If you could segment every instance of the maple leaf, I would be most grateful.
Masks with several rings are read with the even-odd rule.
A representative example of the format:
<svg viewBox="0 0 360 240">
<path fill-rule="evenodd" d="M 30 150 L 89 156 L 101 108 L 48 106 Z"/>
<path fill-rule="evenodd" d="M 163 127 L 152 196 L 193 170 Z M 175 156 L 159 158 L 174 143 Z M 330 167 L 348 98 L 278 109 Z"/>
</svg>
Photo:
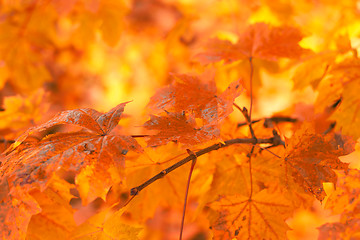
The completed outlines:
<svg viewBox="0 0 360 240">
<path fill-rule="evenodd" d="M 172 75 L 174 82 L 169 86 L 159 90 L 150 100 L 148 106 L 154 110 L 163 110 L 179 112 L 186 111 L 194 113 L 196 118 L 204 119 L 206 123 L 211 123 L 220 121 L 229 115 L 233 111 L 232 106 L 235 98 L 238 97 L 243 90 L 242 85 L 240 80 L 231 83 L 223 93 L 219 95 L 216 94 L 217 90 L 213 78 L 214 78 L 213 73 L 207 72 L 200 76 L 184 75 Z"/>
<path fill-rule="evenodd" d="M 340 214 L 340 221 L 332 223 L 327 223 L 319 227 L 319 239 L 323 240 L 328 239 L 350 239 L 357 236 L 360 225 L 360 202 L 359 198 L 360 190 L 360 171 L 356 169 L 351 169 L 348 171 L 337 171 L 338 179 L 336 189 L 329 197 L 326 202 L 325 208 L 332 210 L 332 214 Z"/>
<path fill-rule="evenodd" d="M 27 238 L 32 239 L 46 239 L 57 239 L 68 239 L 71 233 L 76 227 L 73 215 L 75 211 L 69 203 L 74 196 L 70 193 L 70 189 L 75 187 L 74 185 L 67 182 L 56 175 L 54 175 L 48 187 L 42 192 L 38 189 L 32 191 L 31 195 L 39 205 L 41 209 L 41 212 L 31 217 L 27 232 Z"/>
<path fill-rule="evenodd" d="M 306 61 L 302 62 L 296 70 L 292 79 L 294 83 L 294 89 L 299 89 L 301 90 L 310 85 L 313 89 L 317 89 L 318 86 L 321 80 L 325 77 L 327 72 L 330 65 L 335 61 L 336 55 L 335 53 L 327 53 L 329 54 L 316 55 Z"/>
<path fill-rule="evenodd" d="M 206 52 L 198 55 L 200 62 L 205 64 L 215 62 L 222 60 L 226 63 L 230 63 L 234 61 L 253 58 L 256 58 L 273 61 L 283 57 L 288 58 L 298 58 L 305 54 L 308 54 L 310 51 L 299 46 L 299 42 L 303 36 L 298 28 L 284 26 L 280 27 L 272 27 L 264 23 L 257 23 L 250 26 L 240 35 L 236 45 L 226 40 L 220 40 L 216 39 L 211 41 L 206 47 Z"/>
<path fill-rule="evenodd" d="M 358 197 L 360 193 L 360 171 L 356 169 L 351 169 L 347 172 L 339 171 L 337 172 L 338 176 L 337 188 L 329 197 L 324 208 L 331 209 L 333 214 L 340 214 L 340 221 L 332 223 L 327 223 L 319 227 L 319 239 L 323 240 L 328 239 L 349 239 L 356 238 L 359 234 L 358 230 L 360 227 L 360 202 Z"/>
<path fill-rule="evenodd" d="M 349 58 L 332 65 L 328 73 L 328 77 L 321 81 L 317 89 L 319 93 L 315 106 L 320 112 L 331 104 L 339 101 L 341 102 L 329 118 L 329 120 L 336 121 L 336 130 L 341 130 L 342 134 L 351 136 L 357 140 L 360 136 L 360 132 L 357 127 L 360 122 L 360 98 L 358 94 L 360 73 L 359 69 L 360 61 L 356 58 Z"/>
<path fill-rule="evenodd" d="M 0 112 L 0 117 L 1 121 L 0 124 L 0 128 L 3 133 L 6 133 L 30 127 L 32 122 L 39 122 L 41 115 L 45 113 L 48 108 L 48 104 L 44 103 L 45 98 L 46 96 L 43 90 L 40 89 L 27 97 L 18 96 L 5 97 L 4 102 L 5 111 Z"/>
<path fill-rule="evenodd" d="M 124 208 L 112 214 L 107 210 L 103 211 L 92 217 L 82 224 L 76 229 L 71 233 L 71 237 L 68 239 L 74 240 L 99 239 L 106 239 L 129 240 L 137 240 L 140 238 L 138 236 L 142 229 L 141 227 L 131 225 L 126 223 L 122 218 L 124 212 Z"/>
<path fill-rule="evenodd" d="M 319 236 L 318 240 L 340 239 L 358 239 L 359 235 L 359 233 L 358 229 L 360 229 L 360 219 L 358 218 L 352 218 L 354 219 L 349 219 L 344 223 L 334 222 L 336 223 L 327 223 L 318 228 L 319 230 Z"/>
<path fill-rule="evenodd" d="M 347 172 L 339 171 L 337 173 L 339 177 L 338 179 L 337 186 L 336 190 L 330 195 L 326 203 L 325 208 L 327 209 L 331 209 L 334 214 L 341 214 L 349 218 L 352 217 L 358 216 L 360 209 L 360 200 L 358 197 L 360 193 L 360 171 L 356 169 L 351 169 Z"/>
<path fill-rule="evenodd" d="M 28 225 L 32 216 L 41 212 L 41 208 L 34 198 L 28 193 L 18 186 L 11 189 L 11 193 L 7 182 L 7 178 L 2 177 L 0 187 L 1 185 L 0 213 L 0 219 L 1 223 L 0 228 L 2 239 L 17 240 L 21 239 L 25 239 L 27 231 Z"/>
<path fill-rule="evenodd" d="M 331 142 L 327 141 L 322 135 L 313 133 L 312 127 L 305 123 L 286 144 L 286 152 L 284 157 L 284 161 L 286 166 L 287 175 L 291 175 L 297 183 L 310 193 L 315 195 L 316 198 L 321 201 L 325 198 L 326 194 L 323 187 L 323 182 L 332 182 L 335 186 L 337 181 L 337 176 L 334 170 L 346 170 L 348 167 L 348 163 L 343 163 L 337 158 L 345 153 L 344 152 L 335 148 Z"/>
<path fill-rule="evenodd" d="M 14 186 L 21 186 L 30 189 L 38 186 L 41 190 L 45 189 L 51 176 L 60 169 L 77 172 L 77 177 L 82 180 L 77 180 L 77 185 L 82 199 L 85 203 L 99 197 L 105 198 L 105 194 L 114 181 L 115 183 L 124 176 L 121 172 L 124 167 L 124 156 L 130 150 L 141 151 L 141 148 L 133 138 L 128 136 L 114 135 L 110 134 L 111 130 L 115 127 L 120 119 L 126 103 L 122 103 L 105 114 L 102 114 L 92 109 L 79 109 L 62 112 L 46 123 L 30 129 L 18 138 L 15 143 L 1 168 L 2 177 L 7 176 L 11 188 Z M 24 142 L 28 136 L 35 132 L 42 131 L 56 125 L 65 123 L 78 125 L 88 130 L 68 133 L 57 133 L 46 137 L 38 142 Z"/>
<path fill-rule="evenodd" d="M 251 177 L 249 171 L 248 158 L 244 152 L 249 152 L 251 147 L 251 146 L 244 147 L 236 146 L 228 148 L 225 154 L 221 151 L 209 153 L 212 159 L 221 159 L 221 161 L 217 161 L 216 166 L 208 196 L 208 200 L 214 200 L 219 195 L 228 195 L 239 194 L 247 196 L 251 193 L 249 179 L 251 178 L 253 182 L 252 191 L 257 192 L 265 188 L 276 187 L 279 183 L 279 179 L 283 177 L 283 174 L 280 160 L 267 152 L 263 152 L 260 154 L 254 154 L 252 158 Z"/>
<path fill-rule="evenodd" d="M 222 196 L 219 200 L 210 204 L 210 207 L 219 213 L 209 217 L 214 220 L 210 220 L 214 234 L 214 239 L 219 240 L 236 238 L 237 239 L 286 239 L 286 231 L 290 229 L 285 222 L 286 219 L 291 216 L 293 208 L 288 200 L 278 191 L 273 192 L 266 189 L 255 194 L 251 197 L 247 196 L 239 195 Z"/>
<path fill-rule="evenodd" d="M 360 73 L 359 69 L 360 65 L 360 61 L 356 58 L 350 58 L 352 59 L 347 59 L 333 66 L 330 72 L 331 77 L 328 81 L 333 90 L 332 92 L 327 92 L 326 88 L 325 91 L 326 95 L 333 95 L 333 91 L 334 92 L 341 96 L 341 103 L 329 119 L 336 121 L 336 129 L 340 129 L 343 134 L 352 136 L 357 140 L 360 136 L 360 131 L 357 126 L 359 125 L 360 121 L 360 98 L 358 92 L 358 90 L 360 87 L 359 81 L 360 77 Z"/>
<path fill-rule="evenodd" d="M 158 130 L 159 132 L 155 135 L 150 136 L 150 138 L 147 142 L 149 146 L 154 146 L 166 144 L 170 141 L 175 141 L 183 143 L 187 145 L 193 145 L 201 143 L 210 140 L 219 136 L 219 130 L 215 127 L 210 125 L 206 125 L 202 127 L 198 128 L 196 124 L 195 119 L 191 116 L 187 117 L 184 112 L 180 113 L 174 113 L 166 112 L 167 116 L 160 116 L 150 115 L 150 120 L 145 123 L 144 127 L 151 130 Z"/>
</svg>

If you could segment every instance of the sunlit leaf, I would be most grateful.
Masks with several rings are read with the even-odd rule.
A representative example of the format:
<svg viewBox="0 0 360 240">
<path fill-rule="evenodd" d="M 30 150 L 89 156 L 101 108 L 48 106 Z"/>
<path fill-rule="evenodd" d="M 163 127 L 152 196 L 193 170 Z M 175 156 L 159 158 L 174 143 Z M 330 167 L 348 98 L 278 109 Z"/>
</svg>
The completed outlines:
<svg viewBox="0 0 360 240">
<path fill-rule="evenodd" d="M 284 26 L 280 27 L 272 27 L 264 23 L 257 23 L 252 25 L 251 25 L 239 36 L 239 40 L 234 45 L 228 41 L 215 39 L 210 42 L 206 48 L 206 52 L 198 55 L 202 63 L 207 63 L 216 62 L 222 60 L 226 63 L 230 63 L 234 61 L 252 58 L 257 58 L 274 61 L 281 57 L 290 58 L 298 58 L 305 54 L 309 53 L 309 51 L 299 46 L 299 41 L 304 37 L 298 28 Z"/>
<path fill-rule="evenodd" d="M 326 195 L 323 186 L 323 182 L 332 182 L 335 186 L 337 181 L 337 176 L 334 170 L 346 170 L 348 167 L 348 163 L 344 163 L 339 160 L 338 157 L 344 154 L 341 150 L 336 149 L 331 143 L 325 140 L 323 136 L 313 133 L 311 127 L 306 129 L 305 124 L 287 143 L 287 151 L 284 158 L 284 162 L 286 166 L 287 175 L 295 179 L 295 181 L 307 191 L 312 194 L 315 195 L 318 200 L 322 201 Z"/>
<path fill-rule="evenodd" d="M 219 136 L 219 131 L 216 127 L 209 125 L 210 126 L 197 127 L 194 118 L 190 116 L 189 118 L 183 113 L 166 113 L 166 116 L 159 116 L 151 115 L 150 120 L 145 123 L 144 127 L 151 130 L 156 130 L 160 131 L 155 135 L 152 135 L 148 141 L 148 146 L 155 146 L 165 144 L 170 141 L 174 141 L 183 143 L 187 145 L 193 145 L 201 143 L 210 140 Z"/>
<path fill-rule="evenodd" d="M 233 82 L 223 93 L 218 95 L 216 87 L 213 78 L 214 78 L 213 74 L 209 72 L 205 72 L 202 76 L 180 75 L 172 75 L 174 79 L 174 83 L 158 91 L 150 100 L 149 107 L 155 110 L 163 110 L 179 112 L 183 111 L 187 111 L 195 114 L 195 117 L 203 119 L 208 123 L 216 123 L 229 115 L 233 111 L 232 106 L 235 98 L 239 96 L 243 90 L 240 80 Z"/>
<path fill-rule="evenodd" d="M 141 151 L 141 148 L 134 139 L 128 136 L 114 135 L 109 133 L 117 124 L 123 111 L 125 104 L 121 104 L 104 114 L 91 109 L 80 109 L 61 113 L 48 122 L 32 129 L 22 135 L 17 142 L 22 144 L 15 146 L 13 150 L 7 157 L 1 168 L 2 177 L 7 177 L 11 183 L 9 188 L 19 187 L 30 190 L 32 188 L 39 188 L 43 191 L 47 186 L 54 173 L 61 169 L 68 171 L 73 171 L 77 173 L 76 182 L 82 199 L 84 203 L 91 201 L 97 197 L 101 197 L 104 199 L 109 187 L 115 182 L 119 182 L 123 177 L 124 160 L 125 156 L 129 150 Z M 39 141 L 25 142 L 30 133 L 43 130 L 60 123 L 77 124 L 92 131 L 83 131 L 53 134 Z"/>
<path fill-rule="evenodd" d="M 290 229 L 284 221 L 291 215 L 292 209 L 291 204 L 280 194 L 276 192 L 270 192 L 267 190 L 263 190 L 252 196 L 233 195 L 231 196 L 221 197 L 219 201 L 212 203 L 210 207 L 218 212 L 217 216 L 215 221 L 211 223 L 214 234 L 214 239 L 254 239 L 258 238 L 263 239 L 286 239 L 286 231 Z"/>
</svg>

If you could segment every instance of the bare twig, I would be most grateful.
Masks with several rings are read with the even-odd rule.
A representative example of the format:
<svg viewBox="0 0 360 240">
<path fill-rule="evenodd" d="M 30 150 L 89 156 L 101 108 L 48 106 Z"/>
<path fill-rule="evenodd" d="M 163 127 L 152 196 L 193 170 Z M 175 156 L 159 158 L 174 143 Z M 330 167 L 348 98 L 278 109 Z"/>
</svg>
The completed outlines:
<svg viewBox="0 0 360 240">
<path fill-rule="evenodd" d="M 329 133 L 335 128 L 336 124 L 336 122 L 332 122 L 329 126 L 323 133 L 323 135 L 325 135 Z"/>
<path fill-rule="evenodd" d="M 254 69 L 252 59 L 252 57 L 249 58 L 250 68 L 250 103 L 249 114 L 250 124 L 251 122 L 252 115 L 253 99 L 253 75 Z"/>
<path fill-rule="evenodd" d="M 14 140 L 0 139 L 0 143 L 11 144 L 15 142 L 15 140 Z"/>
<path fill-rule="evenodd" d="M 246 138 L 240 138 L 232 139 L 214 144 L 208 147 L 198 151 L 193 155 L 189 155 L 189 156 L 179 161 L 173 165 L 165 169 L 153 177 L 142 184 L 138 186 L 131 189 L 130 194 L 132 195 L 136 195 L 142 190 L 149 185 L 158 180 L 162 178 L 169 173 L 190 161 L 194 160 L 195 158 L 210 152 L 236 144 L 273 144 L 277 143 L 281 144 L 282 140 L 278 140 L 279 136 L 275 135 L 274 137 L 262 139 Z"/>
<path fill-rule="evenodd" d="M 299 121 L 295 118 L 284 116 L 273 116 L 275 117 L 266 118 L 262 118 L 254 120 L 251 121 L 252 125 L 254 123 L 256 123 L 262 120 L 266 120 L 264 122 L 264 127 L 269 128 L 273 127 L 272 126 L 272 123 L 289 122 L 295 122 Z M 249 124 L 247 122 L 237 123 L 237 127 L 239 127 L 244 126 Z"/>
<path fill-rule="evenodd" d="M 151 135 L 131 135 L 131 137 L 136 138 L 148 137 Z"/>
<path fill-rule="evenodd" d="M 187 153 L 188 152 L 190 156 L 194 156 L 195 157 L 192 161 L 192 162 L 188 178 L 186 190 L 185 195 L 184 205 L 183 210 L 182 218 L 180 230 L 180 235 L 179 240 L 182 240 L 182 236 L 184 223 L 186 210 L 187 200 L 190 184 L 190 182 L 193 170 L 195 166 L 197 158 L 196 154 L 191 151 L 192 150 L 187 149 Z"/>
<path fill-rule="evenodd" d="M 249 128 L 252 138 L 256 139 L 256 137 L 253 129 L 252 126 L 250 115 L 249 116 L 248 111 L 244 106 L 242 110 L 236 103 L 233 103 L 233 104 L 243 115 L 246 121 L 246 123 L 249 127 Z"/>
</svg>

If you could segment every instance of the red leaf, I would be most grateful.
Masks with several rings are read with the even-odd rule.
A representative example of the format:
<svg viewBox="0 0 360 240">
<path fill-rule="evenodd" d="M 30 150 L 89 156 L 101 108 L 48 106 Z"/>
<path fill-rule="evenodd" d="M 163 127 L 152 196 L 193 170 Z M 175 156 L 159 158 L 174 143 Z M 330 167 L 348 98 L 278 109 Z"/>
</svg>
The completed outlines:
<svg viewBox="0 0 360 240">
<path fill-rule="evenodd" d="M 227 63 L 239 60 L 253 58 L 257 58 L 266 60 L 275 61 L 279 58 L 283 57 L 288 58 L 298 58 L 305 54 L 309 53 L 309 50 L 301 48 L 298 43 L 303 37 L 299 29 L 292 27 L 283 26 L 281 27 L 271 27 L 264 23 L 256 23 L 248 27 L 243 34 L 240 35 L 237 43 L 233 44 L 228 41 L 214 39 L 206 46 L 207 52 L 198 55 L 200 62 L 206 64 L 223 60 Z"/>
<path fill-rule="evenodd" d="M 17 138 L 15 143 L 12 148 L 9 149 L 8 152 L 14 149 L 22 143 L 27 137 L 36 132 L 40 132 L 50 128 L 51 127 L 62 124 L 73 124 L 87 129 L 101 135 L 104 135 L 110 132 L 118 123 L 120 119 L 125 106 L 128 102 L 120 104 L 105 114 L 100 113 L 96 110 L 87 108 L 83 109 L 68 110 L 59 113 L 53 118 L 49 121 L 45 123 L 35 127 L 30 128 L 24 133 Z"/>
<path fill-rule="evenodd" d="M 28 221 L 13 231 L 14 236 L 21 235 L 26 229 L 30 216 L 39 212 L 35 201 L 28 195 L 31 190 L 38 189 L 42 192 L 47 188 L 54 176 L 60 170 L 65 171 L 71 171 L 75 173 L 75 183 L 84 205 L 98 197 L 105 198 L 107 191 L 116 182 L 120 182 L 124 176 L 122 172 L 125 166 L 125 155 L 129 150 L 142 151 L 140 146 L 131 136 L 112 135 L 108 133 L 118 124 L 126 102 L 103 114 L 91 109 L 79 109 L 62 112 L 46 123 L 31 129 L 19 137 L 18 141 L 12 152 L 8 154 L 0 167 L 1 179 L 1 185 L 10 190 L 1 193 L 0 196 L 3 201 L 0 207 L 0 218 L 5 218 L 6 222 Z M 52 134 L 38 141 L 25 141 L 28 136 L 36 131 L 41 131 L 58 124 L 77 124 L 91 131 L 83 131 Z M 10 215 L 12 220 L 7 220 Z M 14 211 L 17 207 L 20 211 Z"/>
<path fill-rule="evenodd" d="M 331 142 L 325 140 L 324 136 L 313 133 L 313 130 L 304 127 L 296 133 L 287 143 L 287 153 L 284 160 L 288 170 L 296 182 L 303 187 L 305 191 L 309 191 L 310 193 L 315 195 L 318 200 L 322 201 L 326 195 L 323 186 L 323 182 L 331 182 L 336 186 L 337 176 L 334 170 L 346 170 L 348 167 L 348 163 L 341 162 L 338 157 L 344 154 L 342 151 L 336 149 Z"/>
<path fill-rule="evenodd" d="M 213 74 L 207 72 L 201 76 L 181 75 L 173 75 L 174 83 L 158 91 L 150 100 L 149 107 L 155 110 L 164 110 L 177 112 L 186 111 L 195 114 L 195 117 L 203 119 L 207 123 L 216 123 L 229 115 L 233 111 L 232 107 L 234 99 L 239 96 L 243 90 L 242 85 L 240 80 L 233 82 L 222 94 L 218 95 L 216 94 L 217 90 L 214 82 L 213 81 Z"/>
<path fill-rule="evenodd" d="M 149 120 L 144 124 L 145 128 L 152 130 L 158 130 L 159 132 L 155 135 L 151 136 L 148 141 L 148 145 L 151 146 L 163 145 L 171 141 L 177 141 L 189 145 L 199 144 L 199 143 L 213 139 L 219 135 L 218 129 L 211 126 L 206 126 L 199 128 L 197 128 L 194 118 L 190 116 L 188 119 L 184 113 L 169 113 L 168 111 L 166 116 L 157 116 L 151 115 Z"/>
</svg>

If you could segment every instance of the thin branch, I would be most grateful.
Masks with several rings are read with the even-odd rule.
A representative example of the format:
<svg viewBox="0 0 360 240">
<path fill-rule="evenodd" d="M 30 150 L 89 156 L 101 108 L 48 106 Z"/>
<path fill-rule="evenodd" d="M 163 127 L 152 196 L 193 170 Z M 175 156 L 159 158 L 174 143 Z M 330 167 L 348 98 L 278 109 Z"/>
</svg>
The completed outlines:
<svg viewBox="0 0 360 240">
<path fill-rule="evenodd" d="M 11 144 L 15 142 L 15 140 L 14 140 L 0 139 L 0 143 Z"/>
<path fill-rule="evenodd" d="M 257 147 L 259 147 L 261 151 L 266 151 L 273 155 L 274 156 L 278 158 L 282 158 L 273 152 L 268 149 L 276 146 L 279 146 L 277 145 L 270 145 L 272 146 L 264 147 L 266 148 L 259 146 Z"/>
<path fill-rule="evenodd" d="M 129 198 L 128 201 L 121 205 L 121 203 L 117 203 L 112 206 L 111 207 L 111 211 L 114 212 L 115 212 L 121 209 L 122 208 L 126 207 L 134 198 L 136 196 L 133 196 Z"/>
<path fill-rule="evenodd" d="M 253 190 L 253 186 L 252 171 L 252 155 L 254 151 L 255 145 L 253 145 L 249 154 L 248 155 L 249 161 L 248 159 L 249 163 L 249 168 L 250 184 L 250 193 L 249 200 L 252 199 Z"/>
<path fill-rule="evenodd" d="M 240 127 L 248 125 L 247 120 L 246 122 L 242 122 L 237 124 L 237 127 Z M 252 124 L 256 123 L 262 120 L 263 119 L 259 119 L 251 121 Z"/>
<path fill-rule="evenodd" d="M 190 161 L 194 160 L 195 158 L 210 152 L 236 144 L 265 144 L 269 143 L 270 144 L 274 144 L 282 142 L 278 135 L 274 135 L 274 137 L 262 139 L 246 138 L 240 138 L 232 139 L 222 142 L 214 144 L 208 147 L 198 151 L 193 155 L 189 155 L 189 156 L 179 161 L 173 165 L 165 169 L 139 186 L 132 188 L 130 192 L 131 195 L 136 195 L 142 190 L 149 185 L 158 180 L 162 178 L 169 173 Z"/>
<path fill-rule="evenodd" d="M 131 135 L 131 137 L 136 138 L 148 137 L 151 135 Z"/>
<path fill-rule="evenodd" d="M 252 138 L 256 139 L 255 133 L 252 127 L 251 120 L 250 115 L 249 117 L 248 111 L 244 106 L 242 110 L 236 103 L 233 103 L 233 104 L 243 115 L 246 120 L 246 122 L 249 127 L 249 128 Z"/>
<path fill-rule="evenodd" d="M 191 151 L 192 150 L 187 149 L 188 152 L 190 156 L 194 156 L 195 157 L 192 161 L 191 167 L 189 173 L 186 190 L 185 195 L 183 211 L 181 224 L 180 231 L 180 235 L 179 240 L 182 240 L 182 236 L 184 224 L 186 210 L 187 200 L 190 184 L 191 177 L 196 163 L 197 158 L 196 154 Z"/>
<path fill-rule="evenodd" d="M 323 133 L 323 135 L 325 135 L 329 133 L 335 128 L 336 124 L 336 122 L 332 122 L 329 126 Z"/>
<path fill-rule="evenodd" d="M 266 118 L 262 118 L 254 120 L 251 121 L 252 124 L 260 121 L 265 120 L 264 123 L 264 127 L 269 128 L 271 128 L 272 123 L 289 122 L 293 123 L 299 121 L 295 118 L 284 116 L 273 116 L 275 117 Z M 237 123 L 237 127 L 239 127 L 244 126 L 249 124 L 247 122 Z"/>
<path fill-rule="evenodd" d="M 252 57 L 249 58 L 250 68 L 250 105 L 249 112 L 250 124 L 251 122 L 252 113 L 253 101 L 253 75 L 254 69 L 252 59 Z"/>
</svg>

